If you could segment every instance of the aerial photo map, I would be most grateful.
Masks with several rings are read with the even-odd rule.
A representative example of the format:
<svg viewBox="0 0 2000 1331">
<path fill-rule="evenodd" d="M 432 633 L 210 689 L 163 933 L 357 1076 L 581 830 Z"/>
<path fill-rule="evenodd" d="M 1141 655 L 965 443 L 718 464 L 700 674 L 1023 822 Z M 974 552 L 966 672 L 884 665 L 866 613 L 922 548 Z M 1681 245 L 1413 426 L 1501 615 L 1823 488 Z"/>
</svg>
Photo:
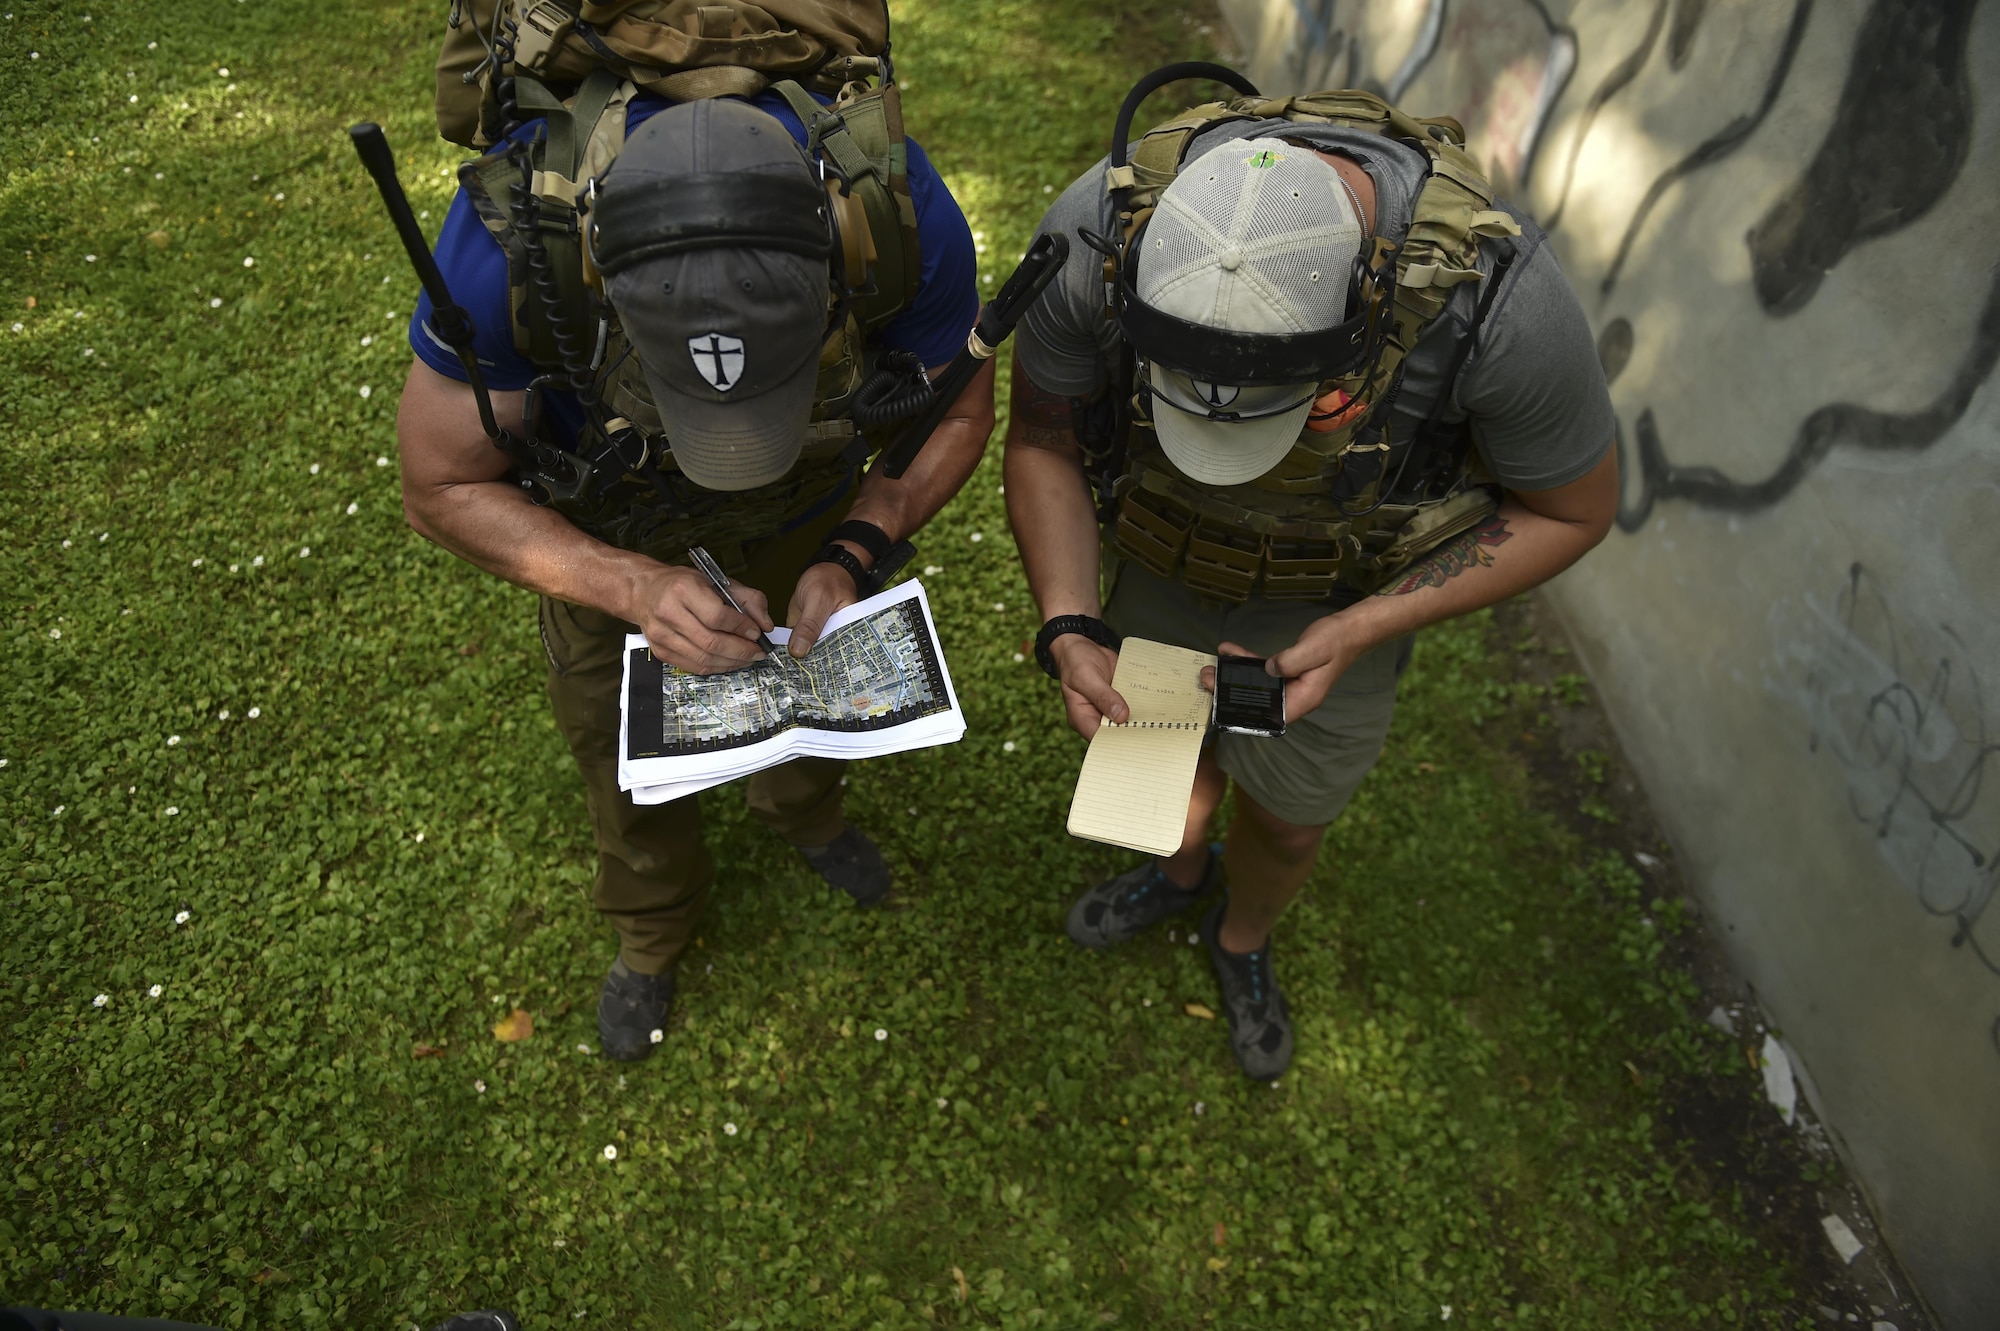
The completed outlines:
<svg viewBox="0 0 2000 1331">
<path fill-rule="evenodd" d="M 919 602 L 904 599 L 855 621 L 822 638 L 804 661 L 761 662 L 743 670 L 717 675 L 693 675 L 662 664 L 641 648 L 633 654 L 632 708 L 627 757 L 631 759 L 674 756 L 733 748 L 764 740 L 794 727 L 852 732 L 882 729 L 949 709 L 950 703 L 933 640 Z M 659 697 L 657 729 L 644 701 Z M 648 687 L 648 674 L 661 680 L 657 695 Z"/>
</svg>

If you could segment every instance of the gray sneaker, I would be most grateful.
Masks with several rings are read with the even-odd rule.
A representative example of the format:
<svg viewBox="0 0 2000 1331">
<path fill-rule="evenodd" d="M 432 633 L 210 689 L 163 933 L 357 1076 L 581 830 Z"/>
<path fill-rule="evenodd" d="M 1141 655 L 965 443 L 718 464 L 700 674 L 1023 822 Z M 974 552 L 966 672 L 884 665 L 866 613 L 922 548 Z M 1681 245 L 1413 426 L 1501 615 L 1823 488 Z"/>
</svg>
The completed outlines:
<svg viewBox="0 0 2000 1331">
<path fill-rule="evenodd" d="M 1199 883 L 1193 889 L 1182 889 L 1168 879 L 1155 858 L 1125 873 L 1103 881 L 1080 895 L 1069 909 L 1065 931 L 1077 945 L 1099 951 L 1125 941 L 1165 918 L 1195 905 L 1219 884 L 1221 873 L 1221 844 L 1209 845 L 1209 859 Z"/>
<path fill-rule="evenodd" d="M 667 1014 L 674 991 L 675 977 L 672 968 L 656 976 L 630 970 L 620 957 L 614 964 L 603 983 L 598 1011 L 598 1029 L 603 1052 L 614 1060 L 632 1062 L 646 1059 L 663 1037 Z"/>
<path fill-rule="evenodd" d="M 852 824 L 847 824 L 833 842 L 821 847 L 796 847 L 803 858 L 832 886 L 846 893 L 861 907 L 872 907 L 886 896 L 891 886 L 890 872 L 875 843 Z"/>
<path fill-rule="evenodd" d="M 1254 953 L 1238 954 L 1225 950 L 1219 943 L 1219 931 L 1227 903 L 1226 897 L 1208 910 L 1200 928 L 1221 986 L 1223 1005 L 1229 1028 L 1232 1051 L 1245 1074 L 1253 1080 L 1270 1081 L 1286 1072 L 1293 1054 L 1294 1041 L 1287 1003 L 1275 979 L 1269 941 Z"/>
</svg>

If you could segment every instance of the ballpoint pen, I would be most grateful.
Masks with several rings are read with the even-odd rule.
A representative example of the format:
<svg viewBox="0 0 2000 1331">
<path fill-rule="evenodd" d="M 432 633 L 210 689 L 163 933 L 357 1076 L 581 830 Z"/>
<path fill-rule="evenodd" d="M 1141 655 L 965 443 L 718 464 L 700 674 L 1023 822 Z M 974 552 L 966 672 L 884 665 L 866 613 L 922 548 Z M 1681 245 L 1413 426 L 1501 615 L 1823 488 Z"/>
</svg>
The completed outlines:
<svg viewBox="0 0 2000 1331">
<path fill-rule="evenodd" d="M 695 567 L 707 578 L 718 593 L 731 608 L 747 616 L 747 612 L 736 600 L 729 589 L 730 580 L 713 558 L 702 546 L 689 547 L 689 556 Z M 779 649 L 760 628 L 757 634 L 757 643 L 775 663 L 779 663 Z"/>
</svg>

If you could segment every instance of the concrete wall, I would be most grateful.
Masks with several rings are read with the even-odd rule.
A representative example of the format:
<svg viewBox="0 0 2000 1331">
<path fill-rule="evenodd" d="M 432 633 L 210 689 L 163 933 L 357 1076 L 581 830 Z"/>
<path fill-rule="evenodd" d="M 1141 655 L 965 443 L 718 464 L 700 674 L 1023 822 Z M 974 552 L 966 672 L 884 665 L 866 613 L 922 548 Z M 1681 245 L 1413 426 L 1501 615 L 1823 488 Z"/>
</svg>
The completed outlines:
<svg viewBox="0 0 2000 1331">
<path fill-rule="evenodd" d="M 1247 67 L 1266 92 L 1355 84 L 1388 92 L 1417 114 L 1457 114 L 1509 195 L 1541 218 L 1594 324 L 1619 416 L 1624 489 L 1618 534 L 1551 588 L 1698 894 L 1804 1070 L 1809 1093 L 1871 1196 L 1897 1255 L 1952 1331 L 2000 1326 L 2000 910 L 1992 910 L 2000 848 L 2000 403 L 1991 380 L 2000 337 L 2000 6 L 1938 0 L 1223 0 Z"/>
</svg>

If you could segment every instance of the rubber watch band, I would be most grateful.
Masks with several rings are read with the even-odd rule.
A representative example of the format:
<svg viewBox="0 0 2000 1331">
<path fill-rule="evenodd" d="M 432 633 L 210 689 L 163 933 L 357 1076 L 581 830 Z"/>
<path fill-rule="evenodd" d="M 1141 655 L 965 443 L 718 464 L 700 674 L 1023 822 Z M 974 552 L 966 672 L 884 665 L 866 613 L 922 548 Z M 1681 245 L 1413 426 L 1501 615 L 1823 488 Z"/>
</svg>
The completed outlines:
<svg viewBox="0 0 2000 1331">
<path fill-rule="evenodd" d="M 839 545 L 829 544 L 820 549 L 807 563 L 807 567 L 822 563 L 832 563 L 840 566 L 849 574 L 853 581 L 857 597 L 863 599 L 871 594 L 871 580 L 869 572 L 852 552 Z"/>
<path fill-rule="evenodd" d="M 1044 624 L 1036 637 L 1034 648 L 1035 660 L 1049 677 L 1060 680 L 1060 673 L 1052 654 L 1052 644 L 1058 637 L 1073 633 L 1080 634 L 1101 645 L 1114 650 L 1118 649 L 1122 640 L 1105 622 L 1096 617 L 1078 614 L 1054 616 Z"/>
</svg>

